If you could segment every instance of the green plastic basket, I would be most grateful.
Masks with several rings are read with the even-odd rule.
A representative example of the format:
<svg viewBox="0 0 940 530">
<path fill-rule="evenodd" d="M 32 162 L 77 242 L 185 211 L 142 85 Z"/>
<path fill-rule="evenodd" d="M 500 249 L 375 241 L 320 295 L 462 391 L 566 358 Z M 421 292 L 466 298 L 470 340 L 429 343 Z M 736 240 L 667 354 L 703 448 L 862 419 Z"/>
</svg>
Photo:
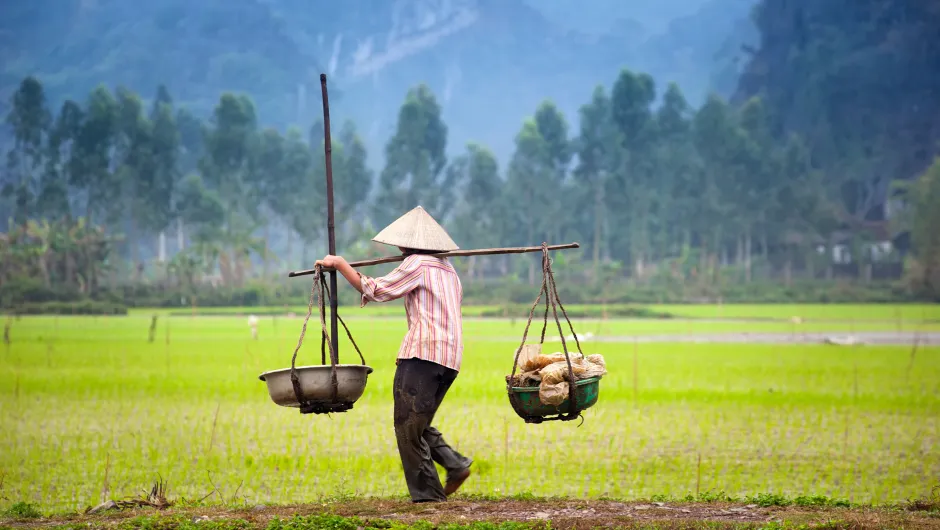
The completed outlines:
<svg viewBox="0 0 940 530">
<path fill-rule="evenodd" d="M 539 398 L 539 387 L 512 387 L 509 396 L 513 408 L 518 415 L 529 423 L 539 423 L 548 419 L 553 416 L 561 416 L 568 415 L 572 412 L 570 399 L 566 398 L 560 405 L 554 406 L 542 404 Z M 575 395 L 578 412 L 588 409 L 597 402 L 599 395 L 599 385 L 600 377 L 593 377 L 575 382 Z"/>
</svg>

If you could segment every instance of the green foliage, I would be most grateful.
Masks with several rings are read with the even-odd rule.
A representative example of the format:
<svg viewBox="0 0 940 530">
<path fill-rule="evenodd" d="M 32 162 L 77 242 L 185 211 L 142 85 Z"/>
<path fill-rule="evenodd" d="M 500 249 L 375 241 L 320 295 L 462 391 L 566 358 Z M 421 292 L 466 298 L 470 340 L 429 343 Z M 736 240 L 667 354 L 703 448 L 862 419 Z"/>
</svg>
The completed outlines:
<svg viewBox="0 0 940 530">
<path fill-rule="evenodd" d="M 37 507 L 29 503 L 23 502 L 17 502 L 2 512 L 4 516 L 16 519 L 33 519 L 42 517 L 42 514 Z"/>
<path fill-rule="evenodd" d="M 448 169 L 451 173 L 450 180 L 459 191 L 458 194 L 463 197 L 448 224 L 452 236 L 461 242 L 461 246 L 468 248 L 488 248 L 497 247 L 511 232 L 506 224 L 505 210 L 512 207 L 511 197 L 503 195 L 504 184 L 498 170 L 498 163 L 491 151 L 484 146 L 472 143 L 467 145 L 466 153 L 454 160 Z M 468 265 L 468 281 L 473 282 L 475 277 L 484 275 L 483 267 L 476 267 L 477 259 Z"/>
<path fill-rule="evenodd" d="M 417 521 L 410 523 L 381 519 L 373 519 L 324 514 L 303 516 L 296 515 L 288 519 L 283 519 L 276 517 L 268 523 L 266 530 L 354 530 L 371 529 L 394 530 L 531 530 L 543 528 L 545 524 L 508 521 L 499 522 L 477 521 L 465 523 L 448 523 L 432 524 L 426 521 Z"/>
<path fill-rule="evenodd" d="M 54 301 L 67 302 L 79 301 L 83 297 L 77 289 L 70 290 L 64 289 L 54 289 L 44 284 L 40 279 L 28 276 L 21 277 L 12 277 L 0 285 L 0 307 L 9 308 L 28 303 L 41 303 Z"/>
<path fill-rule="evenodd" d="M 504 192 L 507 197 L 504 213 L 507 239 L 505 245 L 529 245 L 557 238 L 564 218 L 559 209 L 561 189 L 556 164 L 558 160 L 549 141 L 544 137 L 537 118 L 528 118 L 515 139 L 516 148 L 508 167 Z M 542 106 L 542 126 L 546 128 L 550 124 L 560 125 L 564 121 L 556 116 L 546 118 L 545 113 L 555 114 L 552 106 Z M 536 280 L 536 257 L 528 257 L 528 282 L 533 285 Z M 556 143 L 560 142 L 561 131 L 546 131 Z"/>
<path fill-rule="evenodd" d="M 13 199 L 14 206 L 13 219 L 19 224 L 25 223 L 27 219 L 36 214 L 36 202 L 41 191 L 38 173 L 44 161 L 43 150 L 47 139 L 51 118 L 46 106 L 46 96 L 42 85 L 35 77 L 26 77 L 12 97 L 12 107 L 6 121 L 13 133 L 13 146 L 7 155 L 5 179 L 0 182 L 0 193 L 4 198 Z"/>
<path fill-rule="evenodd" d="M 193 516 L 179 515 L 170 516 L 152 515 L 146 515 L 127 519 L 119 522 L 115 527 L 120 530 L 194 530 L 198 529 L 213 530 L 246 530 L 256 527 L 244 519 L 231 518 L 200 520 L 194 520 Z"/>
<path fill-rule="evenodd" d="M 940 485 L 932 487 L 929 495 L 924 496 L 908 501 L 907 506 L 908 509 L 914 511 L 925 511 L 940 514 Z"/>
<path fill-rule="evenodd" d="M 91 226 L 84 218 L 72 219 L 66 218 L 62 220 L 31 220 L 0 236 L 0 284 L 30 278 L 40 280 L 46 289 L 58 288 L 63 292 L 55 299 L 70 299 L 75 290 L 88 296 L 99 288 L 101 277 L 109 271 L 112 247 L 117 238 L 105 232 L 102 226 Z M 6 287 L 10 301 L 17 301 L 17 286 Z M 38 299 L 49 299 L 42 295 L 38 295 Z M 33 284 L 26 284 L 30 290 Z"/>
<path fill-rule="evenodd" d="M 792 498 L 780 494 L 766 493 L 762 493 L 755 496 L 749 497 L 745 500 L 761 507 L 766 507 L 777 506 L 784 507 L 789 506 L 812 507 L 849 507 L 852 505 L 849 501 L 841 499 L 833 499 L 829 497 L 817 495 L 815 496 L 799 496 Z"/>
<path fill-rule="evenodd" d="M 408 92 L 398 114 L 396 130 L 386 146 L 386 165 L 380 176 L 378 195 L 375 206 L 376 221 L 383 226 L 419 204 L 442 223 L 450 208 L 452 199 L 452 187 L 445 172 L 446 158 L 447 127 L 442 120 L 441 108 L 433 94 L 427 86 L 422 84 Z"/>
<path fill-rule="evenodd" d="M 63 302 L 28 303 L 16 305 L 12 307 L 12 312 L 19 315 L 103 315 L 118 316 L 127 314 L 127 307 L 122 304 L 87 300 L 71 303 Z"/>
<path fill-rule="evenodd" d="M 940 157 L 938 157 L 924 175 L 906 187 L 902 188 L 905 192 L 903 197 L 907 202 L 910 210 L 908 223 L 910 227 L 912 243 L 916 251 L 917 266 L 914 270 L 914 288 L 932 298 L 940 300 L 940 229 L 940 175 Z"/>
<path fill-rule="evenodd" d="M 515 136 L 515 152 L 502 172 L 490 147 L 471 142 L 462 155 L 447 161 L 448 129 L 436 96 L 425 83 L 409 89 L 399 110 L 395 131 L 386 146 L 386 163 L 373 190 L 365 143 L 350 120 L 331 141 L 338 248 L 342 254 L 370 257 L 384 251 L 365 243 L 377 228 L 419 204 L 452 230 L 461 247 L 493 247 L 576 240 L 583 250 L 554 257 L 558 266 L 575 271 L 564 280 L 598 295 L 574 297 L 586 300 L 727 298 L 746 301 L 848 299 L 843 291 L 878 282 L 855 299 L 935 296 L 932 259 L 915 259 L 906 274 L 921 280 L 906 293 L 882 287 L 899 276 L 905 248 L 877 258 L 871 245 L 893 239 L 880 221 L 864 221 L 843 200 L 855 184 L 842 178 L 837 165 L 819 164 L 817 132 L 781 126 L 780 93 L 759 91 L 731 104 L 714 94 L 698 109 L 691 108 L 680 86 L 671 83 L 659 94 L 651 74 L 623 69 L 609 87 L 597 86 L 580 110 L 578 135 L 571 139 L 568 120 L 550 99 L 540 103 Z M 0 278 L 37 278 L 69 299 L 76 289 L 87 299 L 120 285 L 159 284 L 168 295 L 127 300 L 132 306 L 146 300 L 173 307 L 185 298 L 243 301 L 253 296 L 237 294 L 251 282 L 271 282 L 271 267 L 307 266 L 326 249 L 323 124 L 314 124 L 306 138 L 299 130 L 260 129 L 257 106 L 246 94 L 222 93 L 207 123 L 175 104 L 167 88 L 159 86 L 148 110 L 139 96 L 125 88 L 95 87 L 83 105 L 67 100 L 53 120 L 39 79 L 26 78 L 12 99 L 8 120 L 14 138 L 0 208 L 13 213 L 13 224 L 5 236 Z M 470 285 L 525 277 L 530 286 L 538 282 L 538 256 L 455 260 Z M 919 224 L 908 223 L 917 256 L 932 255 L 929 209 L 922 205 Z M 77 218 L 98 235 L 82 249 L 58 234 Z M 766 32 L 775 29 L 765 10 L 783 7 L 766 0 L 758 17 Z M 851 248 L 851 264 L 837 263 L 832 256 L 839 244 Z M 805 293 L 796 283 L 831 282 L 817 293 Z M 512 303 L 521 299 L 513 287 L 491 295 Z M 928 184 L 917 195 L 925 206 L 936 199 Z M 852 288 L 831 281 L 849 276 L 859 281 Z M 780 45 L 768 36 L 763 47 Z M 769 61 L 763 50 L 754 61 Z"/>
<path fill-rule="evenodd" d="M 885 197 L 878 179 L 908 179 L 928 165 L 936 149 L 937 134 L 923 116 L 937 114 L 940 104 L 934 90 L 940 75 L 935 67 L 940 48 L 932 30 L 940 24 L 940 12 L 930 2 L 911 4 L 895 0 L 877 0 L 866 3 L 836 0 L 798 4 L 784 0 L 760 0 L 754 11 L 754 20 L 761 35 L 760 44 L 744 68 L 737 96 L 742 99 L 759 95 L 766 101 L 774 136 L 781 140 L 793 132 L 803 137 L 815 166 L 823 171 L 830 198 L 838 204 L 842 219 L 856 223 L 880 217 Z"/>
</svg>

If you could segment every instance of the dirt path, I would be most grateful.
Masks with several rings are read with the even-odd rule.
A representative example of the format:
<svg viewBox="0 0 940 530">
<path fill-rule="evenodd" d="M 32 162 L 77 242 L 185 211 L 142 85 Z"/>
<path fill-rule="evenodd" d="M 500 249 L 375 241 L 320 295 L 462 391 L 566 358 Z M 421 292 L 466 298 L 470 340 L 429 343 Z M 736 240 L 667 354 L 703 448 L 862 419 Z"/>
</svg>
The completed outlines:
<svg viewBox="0 0 940 530">
<path fill-rule="evenodd" d="M 663 529 L 696 528 L 722 529 L 729 528 L 765 528 L 776 523 L 776 528 L 795 527 L 837 529 L 857 529 L 894 528 L 919 529 L 940 528 L 940 514 L 896 509 L 808 507 L 762 507 L 755 505 L 713 503 L 703 504 L 559 500 L 505 500 L 491 501 L 457 500 L 442 504 L 413 504 L 409 502 L 380 500 L 349 500 L 344 502 L 290 506 L 260 506 L 231 509 L 216 507 L 173 509 L 163 511 L 141 510 L 29 520 L 0 520 L 0 527 L 23 528 L 48 528 L 65 525 L 74 528 L 152 528 L 169 529 L 204 525 L 214 530 L 233 530 L 251 528 L 270 528 L 275 517 L 282 520 L 298 516 L 311 518 L 290 526 L 296 530 L 388 528 L 390 522 L 427 529 L 420 522 L 468 527 L 480 522 L 497 523 L 507 521 L 525 523 L 532 528 L 549 528 L 556 530 L 600 528 L 659 528 Z"/>
</svg>

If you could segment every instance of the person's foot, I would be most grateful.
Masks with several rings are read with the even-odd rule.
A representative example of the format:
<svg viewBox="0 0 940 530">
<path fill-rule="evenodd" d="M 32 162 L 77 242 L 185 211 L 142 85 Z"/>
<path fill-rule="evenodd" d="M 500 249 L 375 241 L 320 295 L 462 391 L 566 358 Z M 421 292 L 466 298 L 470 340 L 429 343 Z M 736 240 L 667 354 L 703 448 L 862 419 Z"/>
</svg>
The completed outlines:
<svg viewBox="0 0 940 530">
<path fill-rule="evenodd" d="M 455 473 L 452 477 L 448 477 L 444 490 L 446 496 L 450 496 L 459 489 L 466 479 L 470 476 L 471 472 L 469 468 L 457 473 Z"/>
</svg>

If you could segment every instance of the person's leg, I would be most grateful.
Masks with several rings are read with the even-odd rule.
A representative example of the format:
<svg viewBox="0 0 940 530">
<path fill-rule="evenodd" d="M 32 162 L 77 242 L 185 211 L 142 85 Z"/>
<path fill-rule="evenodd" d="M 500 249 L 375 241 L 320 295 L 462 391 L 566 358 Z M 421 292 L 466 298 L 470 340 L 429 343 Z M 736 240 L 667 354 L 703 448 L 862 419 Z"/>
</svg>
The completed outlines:
<svg viewBox="0 0 940 530">
<path fill-rule="evenodd" d="M 428 444 L 433 461 L 442 466 L 447 471 L 445 490 L 445 496 L 453 493 L 469 475 L 469 470 L 473 460 L 462 455 L 447 444 L 442 435 L 436 428 L 429 426 L 424 432 L 424 439 Z"/>
<path fill-rule="evenodd" d="M 430 449 L 432 459 L 446 470 L 447 474 L 445 490 L 445 494 L 451 493 L 457 489 L 468 476 L 472 460 L 460 454 L 447 444 L 439 430 L 430 425 L 424 431 L 423 437 Z M 442 402 L 447 392 L 459 373 L 442 366 L 440 372 L 440 384 L 435 399 L 435 412 Z"/>
<path fill-rule="evenodd" d="M 462 455 L 451 447 L 444 439 L 442 433 L 432 426 L 425 429 L 423 437 L 430 449 L 431 456 L 434 462 L 442 466 L 447 471 L 449 479 L 454 473 L 461 472 L 470 467 L 473 461 L 469 458 Z"/>
<path fill-rule="evenodd" d="M 423 435 L 433 417 L 439 402 L 437 398 L 440 382 L 440 366 L 433 363 L 414 359 L 400 361 L 397 368 L 393 386 L 394 404 L 394 421 L 397 443 L 410 495 L 414 502 L 445 501 L 446 497 L 437 472 L 431 457 L 431 450 Z"/>
</svg>

